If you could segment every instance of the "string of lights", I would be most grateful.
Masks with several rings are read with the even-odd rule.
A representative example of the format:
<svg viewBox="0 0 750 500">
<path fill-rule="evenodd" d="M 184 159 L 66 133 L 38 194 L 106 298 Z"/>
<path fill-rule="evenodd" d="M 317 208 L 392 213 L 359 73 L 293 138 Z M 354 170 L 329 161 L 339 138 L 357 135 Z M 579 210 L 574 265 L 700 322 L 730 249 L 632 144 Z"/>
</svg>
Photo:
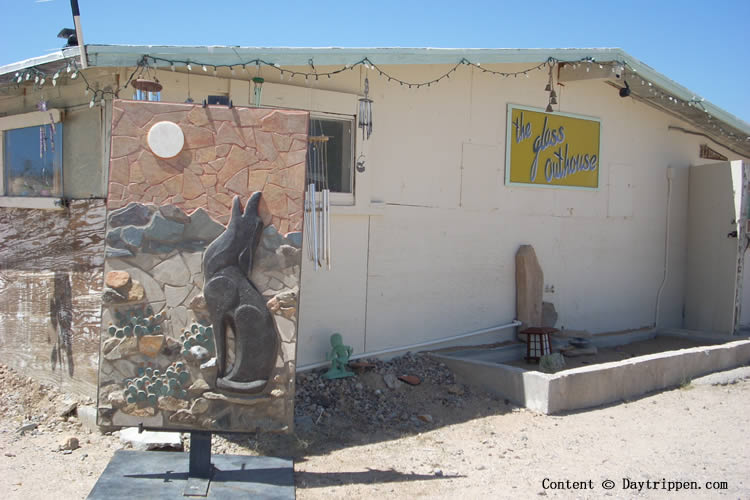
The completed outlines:
<svg viewBox="0 0 750 500">
<path fill-rule="evenodd" d="M 145 54 L 141 58 L 125 84 L 110 90 L 96 89 L 92 87 L 79 66 L 76 58 L 68 58 L 63 68 L 57 70 L 51 75 L 36 67 L 27 68 L 16 73 L 10 83 L 4 87 L 19 87 L 33 80 L 34 87 L 41 90 L 49 81 L 54 87 L 63 76 L 73 81 L 80 75 L 84 81 L 86 95 L 93 94 L 90 104 L 91 108 L 107 96 L 119 97 L 119 93 L 127 87 L 138 72 L 146 68 L 156 69 L 161 66 L 166 66 L 174 72 L 179 65 L 189 72 L 210 73 L 217 77 L 220 69 L 228 70 L 233 77 L 239 71 L 246 75 L 252 69 L 259 73 L 262 68 L 269 68 L 278 72 L 281 81 L 302 78 L 306 81 L 328 79 L 361 66 L 376 73 L 390 83 L 395 83 L 410 89 L 419 89 L 436 85 L 449 78 L 463 66 L 488 75 L 505 79 L 522 77 L 526 78 L 535 71 L 551 70 L 556 67 L 569 66 L 573 69 L 584 68 L 587 73 L 594 69 L 602 71 L 609 67 L 610 72 L 630 81 L 631 85 L 640 83 L 639 97 L 656 102 L 661 106 L 692 107 L 706 113 L 712 132 L 717 132 L 727 137 L 739 140 L 735 133 L 726 131 L 712 122 L 713 118 L 703 104 L 704 99 L 694 96 L 688 100 L 682 100 L 654 87 L 652 83 L 637 75 L 637 70 L 624 61 L 597 61 L 591 57 L 586 57 L 575 60 L 561 60 L 551 57 L 544 61 L 525 69 L 507 72 L 492 69 L 463 57 L 443 74 L 429 80 L 419 81 L 409 81 L 398 77 L 373 62 L 367 57 L 328 71 L 317 71 L 312 58 L 308 61 L 311 71 L 283 67 L 279 64 L 259 58 L 228 64 L 209 64 L 188 59 L 173 59 Z"/>
<path fill-rule="evenodd" d="M 143 59 L 135 68 L 124 85 L 116 89 L 98 89 L 92 86 L 86 76 L 84 71 L 80 68 L 77 57 L 65 59 L 63 64 L 65 68 L 57 69 L 51 76 L 43 71 L 36 67 L 27 68 L 14 74 L 11 86 L 19 87 L 26 82 L 30 82 L 33 77 L 33 85 L 40 90 L 44 87 L 47 80 L 51 81 L 53 87 L 56 87 L 58 81 L 61 77 L 66 76 L 72 81 L 77 79 L 80 76 L 85 85 L 84 93 L 88 96 L 89 94 L 93 93 L 89 106 L 92 107 L 99 101 L 103 100 L 105 96 L 118 97 L 120 92 L 128 86 L 138 71 L 143 69 Z"/>
</svg>

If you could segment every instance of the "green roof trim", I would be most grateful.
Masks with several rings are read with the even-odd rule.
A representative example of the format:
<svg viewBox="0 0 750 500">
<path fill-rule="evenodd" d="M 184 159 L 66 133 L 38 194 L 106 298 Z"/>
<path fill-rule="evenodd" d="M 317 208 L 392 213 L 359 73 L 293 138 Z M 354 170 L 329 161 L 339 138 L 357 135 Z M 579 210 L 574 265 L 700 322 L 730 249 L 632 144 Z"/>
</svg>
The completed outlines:
<svg viewBox="0 0 750 500">
<path fill-rule="evenodd" d="M 487 49 L 423 48 L 351 48 L 323 47 L 317 48 L 281 47 L 119 45 L 86 45 L 89 65 L 101 67 L 134 67 L 144 55 L 170 60 L 190 61 L 195 63 L 216 66 L 240 65 L 250 60 L 259 59 L 283 66 L 307 66 L 311 59 L 316 66 L 344 66 L 367 58 L 374 64 L 381 65 L 456 64 L 464 58 L 474 63 L 490 64 L 495 63 L 525 63 L 538 64 L 552 58 L 561 62 L 581 60 L 587 58 L 600 62 L 616 61 L 625 64 L 643 78 L 683 101 L 699 101 L 706 113 L 739 131 L 750 138 L 750 124 L 713 104 L 681 85 L 675 82 L 619 48 L 565 48 L 549 49 L 535 48 L 527 49 L 509 48 Z M 1 75 L 80 54 L 76 47 L 48 55 L 0 67 Z"/>
</svg>

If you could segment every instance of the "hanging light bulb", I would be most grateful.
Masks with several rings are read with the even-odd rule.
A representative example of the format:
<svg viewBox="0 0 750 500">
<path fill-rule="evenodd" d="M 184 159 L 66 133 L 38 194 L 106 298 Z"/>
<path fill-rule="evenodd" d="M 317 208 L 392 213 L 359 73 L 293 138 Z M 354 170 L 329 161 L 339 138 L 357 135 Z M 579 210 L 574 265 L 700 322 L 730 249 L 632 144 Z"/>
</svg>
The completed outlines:
<svg viewBox="0 0 750 500">
<path fill-rule="evenodd" d="M 71 78 L 72 79 L 76 79 L 78 75 L 78 73 L 77 69 L 72 73 Z"/>
<path fill-rule="evenodd" d="M 71 66 L 69 63 L 66 68 L 66 73 L 70 73 L 71 71 Z"/>
<path fill-rule="evenodd" d="M 95 97 L 90 101 L 89 108 L 93 108 L 95 104 Z"/>
<path fill-rule="evenodd" d="M 202 65 L 202 70 L 205 72 L 209 71 L 208 70 L 206 66 L 207 65 Z"/>
<path fill-rule="evenodd" d="M 23 76 L 18 76 L 17 80 L 17 84 L 18 83 L 20 84 L 23 78 Z M 27 81 L 28 79 L 28 74 L 26 75 L 27 77 Z"/>
<path fill-rule="evenodd" d="M 372 132 L 372 105 L 373 101 L 368 97 L 369 91 L 369 80 L 366 76 L 364 84 L 364 97 L 359 99 L 359 105 L 358 126 L 362 129 L 363 139 L 369 139 Z"/>
<path fill-rule="evenodd" d="M 174 72 L 176 71 L 176 68 L 174 62 L 172 62 L 170 66 L 171 71 Z"/>
<path fill-rule="evenodd" d="M 235 70 L 233 66 L 230 66 L 230 72 L 232 76 L 235 76 Z"/>
<path fill-rule="evenodd" d="M 188 62 L 186 66 L 188 71 L 192 71 L 192 67 L 190 63 Z"/>
<path fill-rule="evenodd" d="M 216 76 L 217 74 L 217 68 L 215 65 L 213 71 L 213 76 Z"/>
</svg>

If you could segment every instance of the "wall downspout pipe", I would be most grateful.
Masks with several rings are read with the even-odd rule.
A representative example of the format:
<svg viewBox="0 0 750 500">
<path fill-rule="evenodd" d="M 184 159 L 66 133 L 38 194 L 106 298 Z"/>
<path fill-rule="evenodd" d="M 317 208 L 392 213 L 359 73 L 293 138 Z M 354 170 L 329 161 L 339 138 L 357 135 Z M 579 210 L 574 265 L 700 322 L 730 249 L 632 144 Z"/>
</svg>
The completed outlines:
<svg viewBox="0 0 750 500">
<path fill-rule="evenodd" d="M 671 198 L 673 170 L 673 167 L 667 167 L 667 199 L 666 222 L 665 245 L 664 268 L 663 278 L 657 294 L 655 310 L 654 328 L 658 328 L 659 324 L 659 317 L 662 294 L 668 277 L 669 251 L 670 219 Z"/>
<path fill-rule="evenodd" d="M 488 333 L 498 330 L 521 326 L 521 322 L 517 320 L 513 320 L 512 322 L 505 324 L 461 334 L 424 342 L 390 348 L 358 354 L 351 356 L 349 360 L 353 360 L 370 357 L 375 357 L 380 355 L 403 351 L 449 342 L 455 340 Z M 326 361 L 296 367 L 296 371 L 300 372 L 327 366 L 331 363 Z"/>
<path fill-rule="evenodd" d="M 85 70 L 88 66 L 87 61 L 87 56 L 83 36 L 80 19 L 80 11 L 78 3 L 78 0 L 71 0 L 71 6 L 76 34 L 77 39 L 80 52 L 80 56 L 81 68 Z"/>
</svg>

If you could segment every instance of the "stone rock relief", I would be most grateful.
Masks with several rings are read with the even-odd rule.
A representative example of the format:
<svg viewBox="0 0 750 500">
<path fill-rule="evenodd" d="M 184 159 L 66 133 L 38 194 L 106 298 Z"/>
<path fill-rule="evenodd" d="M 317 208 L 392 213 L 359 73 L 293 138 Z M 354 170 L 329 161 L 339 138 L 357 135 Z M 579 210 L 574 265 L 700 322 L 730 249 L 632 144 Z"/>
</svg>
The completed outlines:
<svg viewBox="0 0 750 500">
<path fill-rule="evenodd" d="M 282 234 L 301 230 L 302 224 L 305 169 L 307 142 L 308 112 L 251 108 L 202 107 L 190 104 L 145 103 L 116 100 L 113 105 L 113 118 L 108 206 L 109 210 L 121 208 L 131 202 L 174 205 L 186 212 L 202 206 L 212 218 L 223 224 L 228 222 L 233 196 L 238 195 L 245 197 L 254 191 L 263 192 L 259 212 L 265 226 L 273 224 Z M 162 159 L 155 156 L 148 147 L 146 138 L 151 126 L 161 121 L 170 121 L 179 125 L 185 137 L 184 149 L 174 158 Z"/>
<path fill-rule="evenodd" d="M 239 197 L 235 197 L 230 221 L 225 231 L 209 245 L 204 255 L 203 267 L 206 281 L 204 294 L 210 318 L 216 329 L 215 343 L 216 351 L 217 387 L 225 390 L 242 393 L 260 392 L 266 386 L 279 345 L 271 313 L 258 290 L 253 286 L 248 277 L 253 266 L 253 255 L 262 235 L 263 224 L 258 214 L 258 205 L 262 196 L 258 191 L 248 201 L 243 213 Z M 231 369 L 227 366 L 227 338 L 233 334 L 234 338 L 234 360 Z"/>
<path fill-rule="evenodd" d="M 238 339 L 230 334 L 217 342 L 216 314 L 204 296 L 204 256 L 213 242 L 218 247 L 224 227 L 199 208 L 189 215 L 174 205 L 160 206 L 131 203 L 109 214 L 103 300 L 99 413 L 101 425 L 142 425 L 150 427 L 195 428 L 214 430 L 252 430 L 284 431 L 291 427 L 301 246 L 301 233 L 280 234 L 272 224 L 264 228 L 261 221 L 255 221 L 253 233 L 257 243 L 250 263 L 242 270 L 254 297 L 253 305 L 270 327 L 274 340 L 261 356 L 266 362 L 257 378 L 247 364 L 237 363 Z M 221 384 L 222 375 L 243 374 L 239 381 L 265 380 L 250 396 L 246 387 Z M 217 345 L 223 343 L 224 360 L 217 362 Z"/>
</svg>

